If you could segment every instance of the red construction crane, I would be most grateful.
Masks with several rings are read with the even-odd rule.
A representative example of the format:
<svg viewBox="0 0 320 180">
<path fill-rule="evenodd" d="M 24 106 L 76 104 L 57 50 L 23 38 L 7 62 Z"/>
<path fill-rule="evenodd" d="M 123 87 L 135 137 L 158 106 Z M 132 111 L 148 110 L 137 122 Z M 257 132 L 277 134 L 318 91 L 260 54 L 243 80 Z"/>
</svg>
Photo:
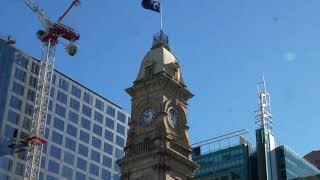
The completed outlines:
<svg viewBox="0 0 320 180">
<path fill-rule="evenodd" d="M 26 141 L 28 144 L 28 149 L 24 180 L 34 180 L 38 179 L 39 173 L 39 167 L 41 158 L 42 146 L 48 141 L 44 138 L 44 134 L 46 122 L 48 107 L 48 100 L 50 91 L 51 81 L 53 73 L 54 62 L 55 56 L 55 50 L 56 46 L 59 42 L 59 38 L 62 38 L 70 42 L 66 47 L 67 53 L 73 57 L 77 52 L 77 46 L 75 46 L 75 42 L 79 40 L 80 36 L 74 29 L 70 27 L 65 25 L 61 22 L 65 16 L 69 13 L 72 8 L 76 7 L 80 4 L 80 0 L 73 0 L 72 4 L 68 8 L 59 19 L 55 22 L 51 21 L 49 17 L 46 12 L 42 9 L 32 0 L 23 0 L 33 12 L 36 13 L 43 26 L 44 29 L 37 32 L 37 37 L 43 44 L 43 48 L 40 66 L 40 72 L 38 77 L 38 81 L 37 90 L 34 108 L 34 112 L 32 122 L 31 132 L 29 137 Z"/>
</svg>

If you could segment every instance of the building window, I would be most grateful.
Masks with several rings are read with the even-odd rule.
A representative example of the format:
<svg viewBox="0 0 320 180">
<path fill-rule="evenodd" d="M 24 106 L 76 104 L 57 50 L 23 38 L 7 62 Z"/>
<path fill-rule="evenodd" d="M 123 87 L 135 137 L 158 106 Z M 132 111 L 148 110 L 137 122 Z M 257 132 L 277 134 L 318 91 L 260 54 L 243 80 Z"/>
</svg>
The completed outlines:
<svg viewBox="0 0 320 180">
<path fill-rule="evenodd" d="M 57 144 L 62 145 L 63 135 L 60 134 L 54 131 L 52 131 L 52 140 L 51 138 L 52 142 L 55 142 Z"/>
<path fill-rule="evenodd" d="M 67 137 L 66 138 L 65 147 L 73 151 L 75 151 L 76 147 L 76 142 L 73 140 Z"/>
<path fill-rule="evenodd" d="M 59 160 L 60 160 L 61 156 L 61 149 L 55 146 L 51 145 L 50 152 L 50 156 L 55 158 Z"/>
<path fill-rule="evenodd" d="M 5 157 L 3 157 L 1 158 L 0 169 L 7 171 L 9 171 L 10 172 L 12 168 L 12 164 L 13 164 L 12 160 L 9 159 Z"/>
<path fill-rule="evenodd" d="M 88 155 L 88 150 L 87 146 L 85 146 L 81 144 L 79 144 L 78 149 L 78 153 L 84 156 L 85 157 L 89 156 Z"/>
<path fill-rule="evenodd" d="M 54 73 L 52 77 L 52 82 L 51 82 L 54 86 L 56 83 L 56 75 Z"/>
<path fill-rule="evenodd" d="M 73 165 L 74 163 L 74 155 L 73 154 L 66 151 L 64 151 L 64 162 L 69 163 L 67 164 Z"/>
<path fill-rule="evenodd" d="M 14 75 L 16 79 L 21 80 L 19 81 L 25 82 L 26 78 L 26 72 L 21 70 L 18 68 L 16 68 L 15 71 L 15 75 Z"/>
<path fill-rule="evenodd" d="M 92 109 L 85 105 L 83 105 L 82 108 L 82 113 L 87 116 L 90 117 L 91 117 L 92 111 Z"/>
<path fill-rule="evenodd" d="M 46 158 L 44 157 L 41 158 L 40 166 L 43 170 L 45 168 Z"/>
<path fill-rule="evenodd" d="M 25 113 L 29 115 L 30 116 L 32 116 L 33 115 L 34 107 L 31 105 L 27 103 L 26 102 L 25 109 Z"/>
<path fill-rule="evenodd" d="M 88 133 L 84 131 L 80 130 L 80 140 L 86 143 L 89 143 L 89 139 L 90 137 Z"/>
<path fill-rule="evenodd" d="M 7 119 L 8 121 L 13 123 L 17 125 L 19 125 L 20 115 L 17 113 L 11 110 L 8 111 Z"/>
<path fill-rule="evenodd" d="M 111 179 L 111 172 L 109 170 L 103 169 L 102 168 L 102 173 L 101 177 L 103 177 L 105 179 Z M 119 180 L 117 179 L 113 178 L 115 179 L 113 180 Z"/>
<path fill-rule="evenodd" d="M 50 97 L 52 97 L 53 99 L 55 92 L 55 88 L 51 87 L 50 90 Z"/>
<path fill-rule="evenodd" d="M 100 170 L 98 166 L 94 164 L 90 163 L 90 174 L 94 175 L 99 176 L 99 170 Z"/>
<path fill-rule="evenodd" d="M 97 148 L 100 149 L 102 144 L 101 140 L 93 136 L 92 137 L 92 145 Z"/>
<path fill-rule="evenodd" d="M 107 106 L 107 114 L 113 117 L 115 117 L 115 108 L 111 107 L 112 106 Z"/>
<path fill-rule="evenodd" d="M 118 112 L 118 120 L 122 122 L 122 123 L 126 123 L 126 115 L 123 113 L 119 111 Z"/>
<path fill-rule="evenodd" d="M 60 168 L 59 164 L 51 160 L 49 160 L 48 169 L 50 172 L 57 174 L 59 174 L 59 168 Z"/>
<path fill-rule="evenodd" d="M 47 175 L 47 180 L 57 180 L 59 179 L 50 175 Z"/>
<path fill-rule="evenodd" d="M 91 150 L 91 160 L 95 161 L 99 163 L 100 163 L 100 153 L 94 150 Z"/>
<path fill-rule="evenodd" d="M 85 92 L 84 93 L 83 99 L 86 103 L 91 104 L 92 102 L 92 97 L 89 93 Z"/>
<path fill-rule="evenodd" d="M 21 110 L 22 102 L 23 101 L 18 98 L 14 96 L 11 96 L 10 101 L 10 106 L 18 110 Z"/>
<path fill-rule="evenodd" d="M 146 67 L 145 68 L 145 78 L 148 79 L 152 78 L 153 74 L 153 66 L 151 65 Z"/>
<path fill-rule="evenodd" d="M 77 168 L 81 169 L 85 171 L 87 171 L 87 161 L 83 159 L 78 157 L 77 162 Z"/>
<path fill-rule="evenodd" d="M 64 131 L 64 121 L 61 120 L 55 117 L 54 120 L 53 126 L 57 129 L 60 129 L 58 130 Z"/>
<path fill-rule="evenodd" d="M 87 119 L 82 117 L 81 120 L 81 127 L 82 127 L 90 131 L 91 122 Z"/>
<path fill-rule="evenodd" d="M 5 130 L 5 137 L 10 138 L 17 138 L 18 130 L 17 129 L 10 126 L 6 125 Z"/>
<path fill-rule="evenodd" d="M 15 173 L 16 174 L 20 176 L 23 176 L 24 172 L 24 165 L 20 163 L 17 162 L 16 164 Z"/>
<path fill-rule="evenodd" d="M 124 155 L 123 151 L 117 148 L 115 148 L 115 155 L 117 159 L 121 159 Z"/>
<path fill-rule="evenodd" d="M 76 138 L 77 138 L 77 128 L 74 126 L 70 124 L 68 124 L 67 127 L 67 133 L 72 136 Z"/>
<path fill-rule="evenodd" d="M 60 78 L 59 81 L 59 82 L 58 86 L 62 89 L 66 91 L 68 91 L 69 84 L 68 83 L 66 80 Z"/>
<path fill-rule="evenodd" d="M 52 111 L 53 104 L 52 100 L 49 100 L 48 109 L 50 111 Z"/>
<path fill-rule="evenodd" d="M 21 84 L 14 82 L 13 81 L 12 90 L 12 91 L 18 95 L 23 96 L 24 94 L 24 88 Z"/>
<path fill-rule="evenodd" d="M 40 66 L 37 64 L 33 62 L 32 63 L 31 68 L 31 72 L 37 75 L 39 74 Z"/>
<path fill-rule="evenodd" d="M 77 124 L 78 124 L 78 120 L 79 118 L 78 114 L 75 113 L 71 111 L 69 111 L 68 119 L 69 121 L 74 123 Z"/>
<path fill-rule="evenodd" d="M 94 115 L 94 119 L 99 122 L 102 123 L 103 123 L 103 115 L 100 113 L 96 111 L 95 111 Z"/>
<path fill-rule="evenodd" d="M 77 172 L 76 175 L 76 180 L 86 180 L 86 176 L 83 174 L 79 172 Z"/>
<path fill-rule="evenodd" d="M 118 123 L 117 126 L 117 132 L 123 135 L 125 135 L 125 127 L 122 125 Z"/>
<path fill-rule="evenodd" d="M 25 69 L 29 68 L 28 67 L 28 59 L 24 58 L 20 55 L 18 55 L 18 58 L 17 56 L 15 60 L 16 64 L 17 64 Z"/>
<path fill-rule="evenodd" d="M 70 98 L 70 107 L 77 111 L 79 111 L 80 106 L 80 102 L 72 98 Z"/>
<path fill-rule="evenodd" d="M 106 156 L 103 156 L 103 165 L 107 167 L 112 168 L 112 159 Z"/>
<path fill-rule="evenodd" d="M 31 101 L 31 102 L 35 102 L 36 92 L 32 90 L 28 89 L 27 95 L 27 99 Z"/>
<path fill-rule="evenodd" d="M 104 111 L 104 105 L 103 101 L 102 101 L 98 99 L 96 99 L 95 103 L 95 107 L 100 110 L 103 111 Z"/>
<path fill-rule="evenodd" d="M 97 135 L 102 136 L 102 127 L 96 124 L 94 124 L 93 127 L 93 132 Z"/>
<path fill-rule="evenodd" d="M 62 172 L 62 176 L 68 179 L 72 179 L 73 175 L 73 169 L 69 168 L 70 167 L 63 166 Z"/>
<path fill-rule="evenodd" d="M 16 153 L 18 154 L 18 158 L 22 160 L 26 160 L 27 155 L 27 151 L 24 151 Z"/>
<path fill-rule="evenodd" d="M 113 146 L 107 143 L 104 143 L 104 152 L 109 153 L 107 154 L 113 155 Z"/>
<path fill-rule="evenodd" d="M 29 85 L 32 87 L 36 88 L 37 86 L 37 78 L 32 76 L 30 76 L 29 79 Z"/>
<path fill-rule="evenodd" d="M 121 147 L 124 147 L 124 144 L 125 140 L 119 136 L 116 136 L 116 144 Z"/>
<path fill-rule="evenodd" d="M 72 86 L 71 94 L 75 96 L 76 97 L 80 98 L 81 96 L 81 89 L 78 88 L 74 86 Z"/>
<path fill-rule="evenodd" d="M 114 128 L 114 120 L 110 119 L 111 118 L 106 117 L 106 126 L 113 130 Z"/>
<path fill-rule="evenodd" d="M 31 119 L 30 119 L 26 117 L 25 117 L 22 123 L 22 127 L 27 130 L 30 130 L 31 128 Z"/>
<path fill-rule="evenodd" d="M 110 141 L 113 142 L 113 140 L 114 136 L 112 132 L 106 129 L 105 130 L 105 138 Z"/>
<path fill-rule="evenodd" d="M 63 117 L 65 117 L 66 109 L 66 108 L 58 104 L 56 104 L 55 113 Z"/>
<path fill-rule="evenodd" d="M 62 91 L 58 91 L 57 96 L 57 100 L 60 102 L 64 104 L 67 104 L 67 95 L 66 94 L 61 92 Z"/>
</svg>

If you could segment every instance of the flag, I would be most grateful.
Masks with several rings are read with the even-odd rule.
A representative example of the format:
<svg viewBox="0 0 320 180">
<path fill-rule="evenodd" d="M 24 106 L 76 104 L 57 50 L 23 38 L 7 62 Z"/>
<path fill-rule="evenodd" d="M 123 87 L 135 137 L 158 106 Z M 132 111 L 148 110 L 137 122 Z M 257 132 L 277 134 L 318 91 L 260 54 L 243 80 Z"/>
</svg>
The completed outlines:
<svg viewBox="0 0 320 180">
<path fill-rule="evenodd" d="M 152 10 L 158 12 L 160 12 L 160 2 L 159 2 L 152 0 L 142 0 L 142 6 L 143 8 Z"/>
</svg>

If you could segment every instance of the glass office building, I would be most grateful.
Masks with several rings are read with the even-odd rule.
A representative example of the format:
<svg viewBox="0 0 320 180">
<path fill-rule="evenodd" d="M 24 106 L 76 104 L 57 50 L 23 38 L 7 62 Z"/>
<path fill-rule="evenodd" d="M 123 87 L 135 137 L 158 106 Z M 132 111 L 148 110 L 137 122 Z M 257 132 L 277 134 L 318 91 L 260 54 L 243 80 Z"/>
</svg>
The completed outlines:
<svg viewBox="0 0 320 180">
<path fill-rule="evenodd" d="M 75 81 L 55 70 L 53 74 L 45 136 L 49 142 L 43 146 L 43 150 L 41 164 L 40 179 L 53 180 L 70 179 L 83 180 L 106 179 L 119 179 L 120 170 L 115 161 L 124 155 L 123 148 L 125 144 L 128 127 L 129 115 L 120 107 Z M 32 115 L 36 92 L 37 79 L 39 71 L 39 61 L 30 57 L 18 56 L 20 51 L 0 39 L 0 136 L 2 141 L 14 138 L 26 138 L 30 132 Z M 26 151 L 4 155 L 8 149 L 6 143 L 1 143 L 0 152 L 0 180 L 14 180 L 23 179 L 25 165 Z"/>
<path fill-rule="evenodd" d="M 319 180 L 320 178 L 320 170 L 319 170 L 302 157 L 298 155 L 288 148 L 284 146 L 280 146 L 276 148 L 276 153 L 278 176 L 278 180 Z"/>
<path fill-rule="evenodd" d="M 251 180 L 250 169 L 250 155 L 253 149 L 247 144 L 240 144 L 234 146 L 219 150 L 202 154 L 201 153 L 199 147 L 193 149 L 194 152 L 193 157 L 193 161 L 200 165 L 200 168 L 196 171 L 195 176 L 195 180 Z"/>
</svg>

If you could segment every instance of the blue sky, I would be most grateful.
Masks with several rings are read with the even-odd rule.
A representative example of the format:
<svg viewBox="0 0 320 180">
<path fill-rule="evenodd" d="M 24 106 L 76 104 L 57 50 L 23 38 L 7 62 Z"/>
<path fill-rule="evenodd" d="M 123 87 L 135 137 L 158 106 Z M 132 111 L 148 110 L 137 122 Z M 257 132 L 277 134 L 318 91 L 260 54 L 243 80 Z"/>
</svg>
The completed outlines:
<svg viewBox="0 0 320 180">
<path fill-rule="evenodd" d="M 254 142 L 254 112 L 257 108 L 257 95 L 256 84 L 261 81 L 263 72 L 271 95 L 275 135 L 278 144 L 286 144 L 300 154 L 304 154 L 312 150 L 320 149 L 319 145 L 320 79 L 320 41 L 319 0 L 271 0 L 267 1 L 251 0 L 204 0 L 198 1 L 164 0 L 164 30 L 169 36 L 172 50 L 179 59 L 183 67 L 183 75 L 188 88 L 196 95 L 190 102 L 189 120 L 191 137 L 194 142 L 237 130 L 246 128 L 250 130 L 249 139 Z M 141 8 L 141 0 L 97 0 L 93 1 L 83 0 L 80 10 L 66 19 L 66 22 L 78 28 L 81 34 L 79 53 L 74 57 L 67 56 L 62 45 L 57 48 L 56 63 L 55 67 L 60 71 L 130 111 L 130 98 L 123 89 L 130 87 L 135 79 L 142 59 L 150 48 L 153 34 L 159 31 L 159 14 Z M 35 33 L 41 26 L 35 15 L 23 4 L 22 0 L 1 0 L 0 9 L 1 35 L 12 34 L 17 40 L 17 47 L 38 58 L 41 54 L 41 44 L 35 37 Z M 67 7 L 71 0 L 37 0 L 53 19 L 57 19 Z"/>
</svg>

